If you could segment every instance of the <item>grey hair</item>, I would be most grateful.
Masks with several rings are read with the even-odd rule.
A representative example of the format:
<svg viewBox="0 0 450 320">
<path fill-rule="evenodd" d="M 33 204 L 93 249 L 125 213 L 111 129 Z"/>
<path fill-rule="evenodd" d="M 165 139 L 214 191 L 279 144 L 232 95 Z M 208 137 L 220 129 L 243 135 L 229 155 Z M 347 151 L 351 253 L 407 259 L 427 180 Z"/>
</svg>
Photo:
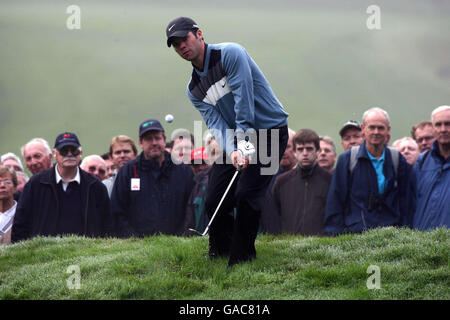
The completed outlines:
<svg viewBox="0 0 450 320">
<path fill-rule="evenodd" d="M 384 110 L 380 108 L 376 107 L 372 108 L 370 108 L 370 109 L 364 112 L 362 119 L 362 123 L 365 124 L 365 121 L 368 115 L 373 112 L 377 112 L 383 114 L 386 119 L 388 123 L 388 126 L 390 126 L 390 119 L 388 113 Z"/>
<path fill-rule="evenodd" d="M 3 163 L 5 160 L 12 159 L 16 161 L 21 169 L 22 172 L 24 170 L 23 167 L 21 160 L 20 159 L 20 158 L 13 153 L 9 152 L 1 156 L 0 161 L 1 162 Z"/>
<path fill-rule="evenodd" d="M 327 136 L 320 136 L 319 139 L 319 141 L 323 141 L 327 143 L 332 146 L 332 150 L 335 155 L 336 155 L 336 147 L 334 141 L 331 137 Z"/>
<path fill-rule="evenodd" d="M 44 148 L 48 155 L 52 154 L 51 148 L 46 140 L 42 138 L 34 138 L 28 142 L 23 146 L 21 148 L 21 153 L 23 158 L 25 158 L 24 155 L 24 151 L 27 146 L 31 144 L 41 144 L 45 147 Z"/>
<path fill-rule="evenodd" d="M 433 119 L 434 115 L 442 111 L 449 110 L 450 110 L 450 106 L 443 105 L 443 106 L 438 107 L 435 109 L 433 111 L 431 115 L 431 119 L 432 123 L 434 123 Z"/>
<path fill-rule="evenodd" d="M 84 170 L 85 170 L 84 167 L 90 160 L 95 159 L 101 160 L 101 162 L 105 164 L 106 167 L 106 163 L 105 161 L 101 156 L 97 155 L 90 155 L 86 157 L 81 161 L 80 167 Z"/>
</svg>

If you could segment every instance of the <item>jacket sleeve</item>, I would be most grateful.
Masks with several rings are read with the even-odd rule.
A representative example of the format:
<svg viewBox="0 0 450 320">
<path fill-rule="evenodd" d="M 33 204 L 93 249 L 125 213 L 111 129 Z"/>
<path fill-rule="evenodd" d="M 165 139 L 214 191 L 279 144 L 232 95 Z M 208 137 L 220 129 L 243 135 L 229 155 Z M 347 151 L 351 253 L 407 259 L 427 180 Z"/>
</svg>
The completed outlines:
<svg viewBox="0 0 450 320">
<path fill-rule="evenodd" d="M 131 182 L 130 178 L 127 173 L 128 166 L 125 166 L 121 168 L 117 175 L 113 188 L 111 196 L 111 205 L 112 215 L 116 223 L 116 235 L 123 238 L 136 236 L 137 234 L 132 227 L 130 223 L 130 219 L 131 211 L 130 213 L 131 203 L 130 190 Z"/>
<path fill-rule="evenodd" d="M 347 204 L 349 200 L 348 193 L 350 192 L 349 187 L 349 165 L 350 153 L 346 152 L 338 158 L 337 165 L 334 172 L 328 193 L 326 206 L 324 220 L 324 233 L 327 235 L 338 235 L 345 232 L 345 212 Z"/>
<path fill-rule="evenodd" d="M 25 185 L 25 186 L 17 206 L 14 218 L 11 234 L 11 243 L 22 241 L 27 239 L 31 237 L 32 230 L 32 203 L 33 181 L 31 181 Z"/>
</svg>

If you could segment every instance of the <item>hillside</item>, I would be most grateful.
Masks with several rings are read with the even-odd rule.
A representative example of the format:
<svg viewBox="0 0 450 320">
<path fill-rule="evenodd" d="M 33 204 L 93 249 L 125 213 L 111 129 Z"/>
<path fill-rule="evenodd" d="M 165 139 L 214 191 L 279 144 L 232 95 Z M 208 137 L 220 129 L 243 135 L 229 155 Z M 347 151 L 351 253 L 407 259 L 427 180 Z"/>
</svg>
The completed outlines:
<svg viewBox="0 0 450 320">
<path fill-rule="evenodd" d="M 230 269 L 226 268 L 226 258 L 211 260 L 207 257 L 208 237 L 184 238 L 157 236 L 141 239 L 90 239 L 73 237 L 59 238 L 37 238 L 13 245 L 0 247 L 0 299 L 133 299 L 248 300 L 361 299 L 432 299 L 449 300 L 449 268 L 448 253 L 449 233 L 446 228 L 429 232 L 421 232 L 404 229 L 383 228 L 356 235 L 347 235 L 334 238 L 319 238 L 282 235 L 278 236 L 260 235 L 256 240 L 257 257 L 254 261 L 237 265 Z M 379 269 L 379 290 L 366 285 L 377 286 L 373 267 Z M 79 274 L 79 289 L 74 289 L 77 283 L 72 276 Z"/>
</svg>

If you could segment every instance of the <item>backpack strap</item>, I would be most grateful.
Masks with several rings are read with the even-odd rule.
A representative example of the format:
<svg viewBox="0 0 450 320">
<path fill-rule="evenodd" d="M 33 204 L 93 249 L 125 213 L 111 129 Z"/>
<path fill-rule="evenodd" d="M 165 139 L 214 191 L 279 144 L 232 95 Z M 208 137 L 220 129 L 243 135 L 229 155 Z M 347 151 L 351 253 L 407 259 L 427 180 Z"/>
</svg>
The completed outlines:
<svg viewBox="0 0 450 320">
<path fill-rule="evenodd" d="M 394 168 L 395 177 L 397 176 L 399 161 L 399 156 L 400 152 L 396 149 L 392 147 L 388 147 L 391 153 L 391 156 Z"/>
</svg>

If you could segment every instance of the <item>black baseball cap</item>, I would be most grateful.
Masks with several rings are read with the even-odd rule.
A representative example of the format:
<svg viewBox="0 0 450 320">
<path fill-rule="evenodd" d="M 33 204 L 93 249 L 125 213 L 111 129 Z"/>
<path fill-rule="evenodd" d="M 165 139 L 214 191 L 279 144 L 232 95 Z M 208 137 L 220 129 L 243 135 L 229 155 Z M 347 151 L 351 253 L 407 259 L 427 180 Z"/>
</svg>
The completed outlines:
<svg viewBox="0 0 450 320">
<path fill-rule="evenodd" d="M 151 131 L 160 131 L 164 132 L 164 129 L 159 121 L 155 119 L 148 119 L 140 124 L 139 129 L 139 137 L 141 138 L 146 132 Z"/>
<path fill-rule="evenodd" d="M 73 146 L 77 148 L 81 146 L 77 137 L 74 133 L 66 132 L 64 132 L 57 136 L 54 147 L 55 149 L 60 150 L 64 147 L 67 146 Z"/>
<path fill-rule="evenodd" d="M 339 133 L 341 137 L 342 138 L 345 133 L 346 130 L 350 128 L 355 128 L 361 131 L 361 126 L 359 122 L 358 121 L 350 120 L 346 122 L 340 130 Z"/>
<path fill-rule="evenodd" d="M 170 22 L 166 28 L 167 43 L 168 47 L 170 47 L 173 39 L 175 37 L 184 37 L 192 30 L 197 29 L 199 28 L 195 21 L 190 18 L 186 17 L 178 17 Z"/>
</svg>

